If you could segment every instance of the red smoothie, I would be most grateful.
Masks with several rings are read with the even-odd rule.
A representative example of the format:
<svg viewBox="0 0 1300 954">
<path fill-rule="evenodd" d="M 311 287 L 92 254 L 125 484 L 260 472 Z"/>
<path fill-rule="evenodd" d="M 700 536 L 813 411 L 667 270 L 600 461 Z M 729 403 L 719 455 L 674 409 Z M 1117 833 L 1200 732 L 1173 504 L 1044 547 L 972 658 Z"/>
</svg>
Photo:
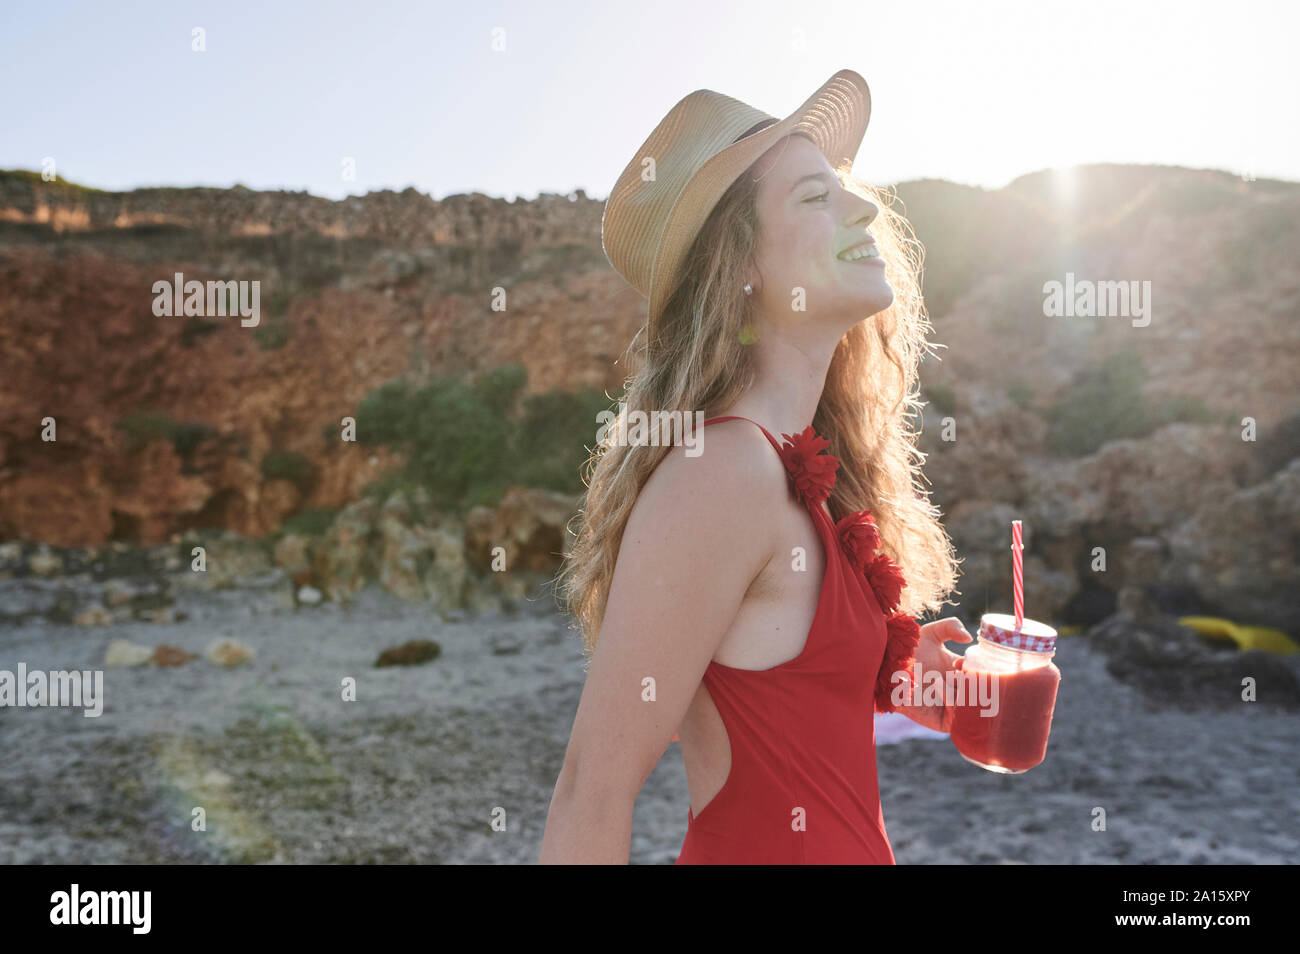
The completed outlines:
<svg viewBox="0 0 1300 954">
<path fill-rule="evenodd" d="M 1026 770 L 1040 763 L 1045 756 L 1056 695 L 1060 680 L 1060 671 L 1053 663 L 1035 668 L 1009 673 L 971 672 L 967 674 L 965 705 L 955 707 L 950 735 L 959 752 L 976 762 L 1016 772 Z M 985 693 L 996 692 L 997 715 L 982 716 L 978 697 L 972 690 L 981 685 Z M 992 690 L 988 689 L 990 679 L 997 684 Z"/>
</svg>

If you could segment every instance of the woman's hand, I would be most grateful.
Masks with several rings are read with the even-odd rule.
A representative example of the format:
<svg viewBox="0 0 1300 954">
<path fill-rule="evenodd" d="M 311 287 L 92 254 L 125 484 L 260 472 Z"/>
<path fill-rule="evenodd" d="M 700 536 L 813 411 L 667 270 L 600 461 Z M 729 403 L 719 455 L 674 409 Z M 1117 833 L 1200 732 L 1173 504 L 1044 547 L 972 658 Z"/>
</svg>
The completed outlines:
<svg viewBox="0 0 1300 954">
<path fill-rule="evenodd" d="M 944 678 L 946 686 L 946 673 L 955 669 L 962 656 L 950 651 L 943 644 L 947 642 L 969 643 L 974 640 L 957 617 L 949 617 L 920 626 L 920 638 L 916 647 L 914 669 L 921 677 L 917 684 L 917 691 L 922 694 L 933 678 Z M 898 709 L 918 724 L 937 731 L 950 732 L 953 711 L 951 706 L 942 705 L 927 705 L 903 706 Z"/>
</svg>

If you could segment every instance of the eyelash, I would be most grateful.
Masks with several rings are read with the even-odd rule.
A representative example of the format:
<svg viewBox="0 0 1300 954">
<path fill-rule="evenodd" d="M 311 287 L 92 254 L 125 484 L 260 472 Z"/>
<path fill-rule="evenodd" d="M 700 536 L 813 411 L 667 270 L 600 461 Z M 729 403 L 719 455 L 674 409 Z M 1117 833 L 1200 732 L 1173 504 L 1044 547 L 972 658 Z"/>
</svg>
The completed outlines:
<svg viewBox="0 0 1300 954">
<path fill-rule="evenodd" d="M 828 198 L 829 192 L 810 198 L 804 201 L 809 202 L 816 201 Z"/>
</svg>

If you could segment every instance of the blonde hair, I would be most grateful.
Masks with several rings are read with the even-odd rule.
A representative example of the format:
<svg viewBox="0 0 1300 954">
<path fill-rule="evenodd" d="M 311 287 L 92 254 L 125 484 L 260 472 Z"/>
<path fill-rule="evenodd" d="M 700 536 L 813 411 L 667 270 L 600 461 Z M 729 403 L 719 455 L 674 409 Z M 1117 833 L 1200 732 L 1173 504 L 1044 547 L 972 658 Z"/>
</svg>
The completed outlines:
<svg viewBox="0 0 1300 954">
<path fill-rule="evenodd" d="M 584 465 L 585 504 L 574 519 L 580 525 L 557 579 L 557 594 L 580 628 L 587 657 L 594 653 L 623 532 L 640 490 L 671 448 L 613 442 L 630 411 L 705 411 L 708 418 L 724 411 L 748 388 L 754 376 L 750 299 L 739 292 L 746 268 L 756 255 L 759 232 L 756 207 L 757 183 L 752 166 L 724 193 L 696 237 L 654 339 L 646 342 L 644 326 L 627 350 L 633 366 L 616 424 Z M 908 416 L 920 409 L 918 371 L 931 328 L 920 293 L 922 250 L 905 218 L 892 209 L 893 194 L 874 189 L 852 176 L 850 162 L 835 171 L 844 187 L 880 207 L 870 229 L 886 262 L 886 277 L 895 294 L 891 307 L 854 326 L 837 345 L 812 425 L 841 463 L 828 505 L 835 521 L 854 511 L 871 510 L 877 521 L 883 549 L 907 577 L 900 608 L 913 617 L 940 609 L 955 586 L 957 564 L 950 541 L 920 483 L 925 455 L 918 450 Z"/>
</svg>

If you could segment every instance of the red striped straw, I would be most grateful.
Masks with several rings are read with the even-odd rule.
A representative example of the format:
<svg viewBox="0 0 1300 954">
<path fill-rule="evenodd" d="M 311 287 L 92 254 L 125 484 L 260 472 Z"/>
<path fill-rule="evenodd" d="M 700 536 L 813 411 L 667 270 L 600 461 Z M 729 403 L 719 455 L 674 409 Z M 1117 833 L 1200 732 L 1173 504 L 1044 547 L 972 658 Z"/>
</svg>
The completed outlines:
<svg viewBox="0 0 1300 954">
<path fill-rule="evenodd" d="M 1014 520 L 1012 524 L 1013 536 L 1013 578 L 1015 621 L 1015 628 L 1018 633 L 1021 629 L 1024 617 L 1023 602 L 1023 566 L 1022 553 L 1023 549 L 1022 534 L 1022 525 L 1020 520 Z"/>
</svg>

